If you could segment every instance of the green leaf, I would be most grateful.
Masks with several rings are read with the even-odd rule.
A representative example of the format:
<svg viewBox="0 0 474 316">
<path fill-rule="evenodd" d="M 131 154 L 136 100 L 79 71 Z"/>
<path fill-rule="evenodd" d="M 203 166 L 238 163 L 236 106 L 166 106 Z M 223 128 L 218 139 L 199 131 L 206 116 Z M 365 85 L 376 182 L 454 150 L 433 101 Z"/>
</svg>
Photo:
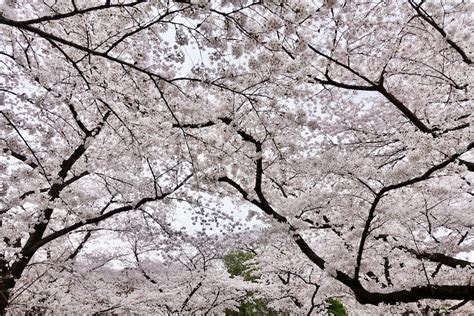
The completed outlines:
<svg viewBox="0 0 474 316">
<path fill-rule="evenodd" d="M 338 300 L 334 298 L 329 298 L 325 301 L 328 305 L 327 310 L 330 315 L 339 316 L 345 316 L 348 314 L 347 313 L 343 304 Z"/>
</svg>

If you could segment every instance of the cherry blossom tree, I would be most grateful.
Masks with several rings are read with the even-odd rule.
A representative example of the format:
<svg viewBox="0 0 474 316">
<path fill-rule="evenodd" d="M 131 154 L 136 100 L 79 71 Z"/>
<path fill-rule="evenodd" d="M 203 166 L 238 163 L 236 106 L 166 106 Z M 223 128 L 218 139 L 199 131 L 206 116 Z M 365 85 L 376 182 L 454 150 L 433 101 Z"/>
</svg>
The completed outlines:
<svg viewBox="0 0 474 316">
<path fill-rule="evenodd" d="M 224 235 L 240 224 L 219 204 L 225 195 L 240 203 L 241 209 L 250 209 L 248 220 L 255 218 L 272 230 L 271 237 L 253 232 L 266 247 L 255 248 L 262 275 L 275 302 L 272 308 L 289 304 L 311 315 L 329 297 L 340 296 L 347 306 L 375 311 L 394 304 L 403 304 L 401 309 L 469 308 L 468 301 L 474 299 L 473 264 L 467 257 L 472 254 L 474 145 L 472 88 L 473 4 L 462 1 L 227 1 L 39 1 L 3 1 L 0 19 L 2 86 L 1 130 L 2 153 L 2 255 L 0 259 L 0 311 L 4 311 L 14 298 L 25 301 L 29 281 L 46 284 L 41 273 L 50 264 L 74 281 L 67 262 L 77 261 L 85 245 L 115 229 L 141 232 L 130 255 L 137 263 L 130 275 L 103 270 L 104 284 L 118 282 L 148 291 L 153 279 L 138 261 L 147 244 L 138 242 L 147 235 L 150 220 L 157 232 L 149 235 L 166 250 L 169 244 L 184 243 L 170 227 L 172 213 L 184 203 L 193 207 L 189 220 L 202 226 L 201 238 L 205 241 L 212 227 Z M 142 260 L 156 260 L 157 275 L 176 264 L 177 257 L 171 261 L 145 256 Z M 201 281 L 188 274 L 187 284 L 191 292 Z M 214 306 L 206 295 L 194 309 Z M 206 282 L 220 276 L 202 272 Z M 136 292 L 111 290 L 126 295 Z M 168 279 L 169 284 L 182 282 Z"/>
<path fill-rule="evenodd" d="M 150 144 L 162 138 L 163 142 L 174 135 L 174 131 L 150 117 L 137 120 L 140 104 L 133 97 L 133 83 L 140 78 L 116 77 L 115 86 L 102 80 L 118 70 L 127 77 L 126 62 L 110 64 L 115 70 L 94 66 L 94 57 L 86 52 L 93 49 L 83 45 L 82 55 L 57 41 L 46 36 L 42 40 L 17 28 L 9 28 L 2 31 L 2 153 L 3 174 L 2 219 L 2 254 L 0 262 L 0 308 L 1 312 L 22 290 L 21 286 L 12 291 L 30 267 L 40 261 L 56 265 L 72 260 L 94 233 L 95 225 L 116 216 L 129 212 L 146 212 L 147 205 L 164 208 L 173 208 L 158 203 L 167 199 L 188 182 L 192 174 L 188 159 L 179 159 L 181 143 L 175 142 L 163 147 Z M 57 20 L 57 13 L 69 7 L 51 6 L 46 3 L 24 2 L 3 12 L 2 22 L 18 12 L 18 18 L 34 19 L 27 23 L 32 27 Z M 118 14 L 134 7 L 137 3 L 109 6 Z M 88 29 L 81 21 L 61 20 L 61 25 Z M 118 44 L 126 38 L 128 30 L 114 39 Z M 64 237 L 81 230 L 68 244 Z M 103 9 L 110 5 L 103 5 L 93 10 L 109 16 Z M 49 14 L 44 18 L 34 22 L 36 14 Z M 121 89 L 120 85 L 129 85 L 130 92 Z M 134 20 L 133 12 L 129 19 Z M 155 218 L 153 212 L 148 216 Z"/>
<path fill-rule="evenodd" d="M 223 254 L 229 250 L 222 244 L 231 244 L 216 237 L 206 238 L 186 238 L 174 247 L 168 247 L 166 253 L 162 251 L 162 243 L 149 244 L 145 248 L 142 240 L 135 240 L 129 235 L 129 243 L 121 249 L 122 254 L 132 254 L 132 256 L 122 256 L 122 267 L 113 269 L 105 264 L 112 259 L 116 260 L 120 258 L 117 253 L 87 253 L 73 263 L 69 263 L 66 268 L 53 267 L 45 265 L 35 270 L 41 274 L 41 278 L 35 281 L 36 274 L 30 274 L 23 277 L 30 295 L 21 295 L 13 303 L 9 310 L 19 313 L 44 311 L 65 314 L 87 312 L 91 314 L 111 312 L 116 313 L 159 314 L 167 315 L 186 314 L 215 314 L 236 306 L 239 299 L 245 296 L 245 291 L 254 287 L 239 278 L 231 279 L 222 263 Z M 151 254 L 155 255 L 158 253 L 164 255 L 159 259 L 151 259 Z"/>
<path fill-rule="evenodd" d="M 422 2 L 356 3 L 330 1 L 317 5 L 306 3 L 268 2 L 240 10 L 211 9 L 242 34 L 240 46 L 251 51 L 246 70 L 230 77 L 245 76 L 239 100 L 228 114 L 213 120 L 183 124 L 179 127 L 197 131 L 202 143 L 212 143 L 207 161 L 219 154 L 227 169 L 215 171 L 214 175 L 228 194 L 238 194 L 270 217 L 292 236 L 297 246 L 311 262 L 350 289 L 359 303 L 374 305 L 417 302 L 423 299 L 458 300 L 453 309 L 472 300 L 471 262 L 458 257 L 472 251 L 472 148 L 472 119 L 470 37 L 455 33 L 454 29 L 471 29 L 472 4 L 456 3 L 434 5 Z M 222 127 L 226 130 L 222 141 L 213 141 L 216 132 L 210 129 Z M 235 85 L 236 81 L 228 79 L 227 87 Z M 237 59 L 242 52 L 238 50 L 232 52 Z"/>
</svg>

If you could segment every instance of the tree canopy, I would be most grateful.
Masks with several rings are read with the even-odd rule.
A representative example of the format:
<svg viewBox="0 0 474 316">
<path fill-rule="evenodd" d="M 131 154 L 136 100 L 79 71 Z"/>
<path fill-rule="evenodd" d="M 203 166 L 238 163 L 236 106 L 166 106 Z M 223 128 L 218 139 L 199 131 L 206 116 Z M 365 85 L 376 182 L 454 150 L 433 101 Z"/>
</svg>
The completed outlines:
<svg viewBox="0 0 474 316">
<path fill-rule="evenodd" d="M 470 1 L 450 1 L 238 0 L 93 0 L 2 0 L 0 4 L 0 314 L 51 310 L 59 313 L 120 311 L 133 313 L 212 314 L 235 308 L 248 291 L 268 300 L 271 309 L 312 315 L 324 309 L 330 297 L 341 301 L 348 310 L 370 313 L 401 312 L 472 311 L 474 292 L 472 277 L 474 202 L 473 58 L 474 6 Z M 225 269 L 225 253 L 240 246 L 254 254 L 258 276 L 252 284 Z"/>
</svg>

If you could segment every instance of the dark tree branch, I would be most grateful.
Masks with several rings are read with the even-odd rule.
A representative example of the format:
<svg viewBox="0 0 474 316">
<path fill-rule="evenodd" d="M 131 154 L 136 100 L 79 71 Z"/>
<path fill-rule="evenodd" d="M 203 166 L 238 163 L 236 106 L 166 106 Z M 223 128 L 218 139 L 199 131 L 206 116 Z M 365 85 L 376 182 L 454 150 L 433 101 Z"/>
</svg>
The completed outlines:
<svg viewBox="0 0 474 316">
<path fill-rule="evenodd" d="M 425 259 L 434 262 L 453 268 L 459 267 L 464 268 L 469 266 L 474 268 L 474 263 L 470 262 L 470 261 L 454 258 L 441 253 L 432 253 L 419 251 L 403 246 L 397 246 L 396 248 L 403 250 L 409 253 L 414 255 L 418 259 Z"/>
<path fill-rule="evenodd" d="M 40 23 L 52 21 L 59 20 L 91 12 L 98 11 L 110 8 L 123 8 L 132 7 L 142 3 L 146 2 L 146 0 L 139 0 L 134 2 L 122 4 L 115 4 L 111 5 L 109 0 L 107 0 L 105 5 L 102 5 L 78 10 L 74 4 L 75 10 L 66 13 L 47 16 L 44 16 L 39 18 L 21 21 L 17 22 L 22 25 L 27 25 Z"/>
<path fill-rule="evenodd" d="M 415 302 L 421 299 L 457 299 L 461 300 L 470 299 L 474 299 L 474 286 L 468 285 L 453 286 L 449 285 L 439 285 L 415 286 L 408 290 L 402 290 L 385 293 L 369 292 L 362 286 L 358 278 L 365 241 L 369 233 L 370 225 L 375 215 L 375 209 L 382 196 L 388 192 L 396 189 L 414 184 L 427 179 L 435 172 L 445 167 L 457 159 L 462 154 L 455 154 L 445 161 L 432 167 L 420 176 L 398 183 L 384 187 L 376 196 L 373 203 L 362 235 L 357 258 L 357 264 L 354 278 L 339 270 L 335 270 L 334 278 L 351 289 L 359 302 L 363 304 L 372 304 L 376 305 L 381 303 L 392 304 L 403 302 Z M 271 216 L 281 223 L 288 225 L 289 231 L 300 250 L 317 266 L 322 270 L 328 269 L 327 263 L 324 259 L 314 252 L 295 227 L 290 224 L 287 218 L 275 211 L 265 198 L 261 186 L 261 178 L 263 174 L 263 169 L 256 164 L 256 178 L 261 177 L 256 182 L 255 190 L 259 199 L 248 199 L 249 193 L 237 183 L 228 177 L 220 177 L 217 181 L 227 183 L 239 192 L 243 198 L 258 207 L 267 214 Z M 261 150 L 260 143 L 254 143 L 252 138 L 246 139 L 243 137 L 244 140 L 255 144 L 257 154 Z M 468 150 L 474 145 L 470 143 Z"/>
<path fill-rule="evenodd" d="M 370 227 L 372 222 L 375 217 L 375 212 L 378 204 L 384 195 L 389 192 L 400 188 L 409 186 L 428 179 L 433 173 L 444 168 L 457 159 L 462 153 L 459 153 L 452 156 L 448 159 L 434 166 L 421 175 L 405 181 L 387 186 L 383 188 L 378 192 L 373 201 L 367 218 L 365 224 L 364 229 L 362 233 L 359 245 L 359 249 L 357 255 L 355 271 L 355 277 L 358 278 L 360 270 L 364 248 L 366 240 L 370 232 Z"/>
<path fill-rule="evenodd" d="M 43 240 L 43 235 L 47 228 L 53 212 L 52 208 L 49 207 L 42 211 L 40 220 L 35 224 L 32 231 L 20 252 L 20 255 L 18 259 L 12 263 L 10 271 L 15 278 L 19 279 L 24 270 L 33 256 L 40 247 L 51 240 L 41 243 Z M 61 192 L 67 185 L 64 181 L 68 173 L 76 162 L 82 157 L 86 150 L 85 144 L 80 144 L 69 157 L 62 162 L 58 174 L 60 181 L 54 181 L 48 192 L 49 200 L 53 201 L 59 198 Z M 90 135 L 86 137 L 84 141 L 91 137 L 95 137 L 100 132 L 103 125 L 111 112 L 107 112 L 103 117 L 102 122 L 95 128 L 91 131 Z M 74 181 L 78 179 L 73 177 Z"/>
<path fill-rule="evenodd" d="M 450 307 L 449 306 L 449 311 L 453 311 L 456 310 L 470 302 L 470 300 L 465 300 L 457 304 Z"/>
<path fill-rule="evenodd" d="M 3 148 L 3 153 L 9 154 L 15 158 L 25 163 L 33 169 L 37 168 L 38 166 L 38 164 L 29 161 L 27 157 L 24 155 L 11 150 L 12 149 Z"/>
<path fill-rule="evenodd" d="M 438 25 L 434 20 L 421 6 L 421 4 L 418 4 L 412 0 L 408 0 L 410 4 L 417 13 L 419 17 L 430 25 L 441 35 L 445 38 L 447 43 L 460 55 L 465 63 L 471 65 L 473 62 L 467 55 L 462 48 L 453 41 L 449 39 L 446 33 L 441 26 Z"/>
<path fill-rule="evenodd" d="M 42 165 L 34 150 L 31 148 L 29 144 L 20 132 L 18 128 L 16 126 L 10 119 L 3 111 L 0 111 L 0 112 L 7 121 L 8 123 L 15 131 L 27 147 L 35 159 L 36 160 L 36 164 L 29 163 L 29 164 L 33 169 L 34 167 L 32 166 L 40 166 L 41 169 L 44 176 L 49 183 L 49 180 L 46 171 Z M 25 162 L 26 161 L 26 157 L 22 155 L 18 154 L 14 157 L 21 160 Z"/>
<path fill-rule="evenodd" d="M 421 131 L 425 133 L 432 134 L 434 131 L 426 125 L 402 102 L 391 93 L 386 90 L 385 87 L 378 82 L 374 82 L 369 79 L 363 75 L 353 69 L 349 66 L 318 50 L 313 46 L 309 44 L 308 46 L 312 51 L 321 56 L 352 73 L 361 79 L 369 84 L 369 86 L 351 85 L 344 84 L 336 82 L 331 80 L 327 72 L 326 71 L 326 75 L 327 81 L 322 81 L 322 83 L 326 84 L 330 84 L 339 87 L 347 89 L 373 91 L 377 91 L 380 93 L 396 107 L 405 117 L 409 119 L 411 123 L 415 126 Z M 321 81 L 320 79 L 316 80 Z"/>
<path fill-rule="evenodd" d="M 388 257 L 384 257 L 384 275 L 388 286 L 393 286 L 393 284 L 391 280 L 390 273 L 390 263 Z"/>
<path fill-rule="evenodd" d="M 191 291 L 188 295 L 183 303 L 180 311 L 183 312 L 190 300 L 193 296 L 199 289 L 202 286 L 202 282 L 199 282 Z"/>
<path fill-rule="evenodd" d="M 64 187 L 66 187 L 86 176 L 90 174 L 89 171 L 85 171 L 78 175 L 76 175 L 63 182 Z M 20 196 L 20 199 L 24 199 L 28 196 L 35 193 L 35 191 L 27 191 Z M 38 191 L 42 193 L 47 192 L 51 189 L 49 188 L 43 188 Z"/>
<path fill-rule="evenodd" d="M 459 162 L 463 165 L 467 167 L 468 171 L 473 172 L 474 172 L 474 162 L 470 162 L 462 159 L 458 159 Z"/>
<path fill-rule="evenodd" d="M 24 23 L 4 18 L 5 17 L 0 16 L 0 24 L 8 25 L 14 27 L 28 31 L 33 33 L 47 40 L 50 40 L 79 50 L 91 55 L 101 57 L 113 62 L 117 63 L 123 66 L 128 67 L 149 76 L 157 78 L 166 82 L 171 83 L 170 81 L 159 75 L 148 70 L 139 67 L 134 64 L 125 61 L 115 57 L 111 56 L 104 52 L 100 52 L 90 48 L 65 39 L 60 37 L 53 34 L 48 33 L 40 29 Z"/>
<path fill-rule="evenodd" d="M 138 266 L 144 277 L 153 284 L 159 284 L 153 278 L 148 275 L 141 265 L 139 258 L 137 247 L 137 241 L 135 241 L 133 249 L 133 253 Z M 160 288 L 158 288 L 159 293 L 164 291 Z"/>
<path fill-rule="evenodd" d="M 151 202 L 162 200 L 171 194 L 176 191 L 186 183 L 192 176 L 192 174 L 190 174 L 182 181 L 171 190 L 157 197 L 149 197 L 143 198 L 138 201 L 133 205 L 129 205 L 121 207 L 115 209 L 100 215 L 71 225 L 67 227 L 54 232 L 40 239 L 33 244 L 24 250 L 32 253 L 44 245 L 75 230 L 86 225 L 96 224 L 117 214 L 133 210 L 138 209 L 145 204 Z"/>
</svg>

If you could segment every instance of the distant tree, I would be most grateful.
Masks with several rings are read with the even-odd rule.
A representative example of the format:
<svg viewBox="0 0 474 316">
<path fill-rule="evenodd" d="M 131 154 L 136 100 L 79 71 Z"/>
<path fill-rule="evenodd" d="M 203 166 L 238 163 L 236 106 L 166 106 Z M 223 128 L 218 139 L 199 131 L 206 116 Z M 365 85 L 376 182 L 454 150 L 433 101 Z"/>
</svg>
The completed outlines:
<svg viewBox="0 0 474 316">
<path fill-rule="evenodd" d="M 255 265 L 247 262 L 254 258 L 255 254 L 250 252 L 235 250 L 228 252 L 224 257 L 224 263 L 231 277 L 240 276 L 246 281 L 254 281 L 256 277 L 252 275 L 252 271 L 256 269 Z"/>
<path fill-rule="evenodd" d="M 327 311 L 329 315 L 338 316 L 346 316 L 347 314 L 347 312 L 342 303 L 338 300 L 334 298 L 330 298 L 326 300 L 326 301 L 328 305 L 327 307 Z"/>
<path fill-rule="evenodd" d="M 256 276 L 252 275 L 252 272 L 259 268 L 249 262 L 247 262 L 255 257 L 255 253 L 237 250 L 232 250 L 224 256 L 224 263 L 231 277 L 235 277 L 236 276 L 241 277 L 248 282 L 252 282 L 256 280 Z M 279 313 L 271 309 L 266 306 L 265 299 L 255 298 L 252 292 L 248 292 L 246 298 L 241 301 L 237 311 L 227 309 L 224 313 L 228 316 L 233 316 L 240 315 L 244 316 L 261 315 L 280 315 Z"/>
<path fill-rule="evenodd" d="M 238 250 L 232 250 L 224 256 L 224 263 L 231 277 L 239 276 L 248 282 L 253 282 L 258 281 L 258 277 L 254 273 L 258 274 L 258 268 L 257 264 L 248 262 L 256 257 L 256 253 Z M 249 301 L 245 300 L 241 302 L 238 311 L 227 310 L 225 314 L 230 316 L 237 315 L 284 315 L 291 314 L 292 308 L 296 310 L 299 306 L 288 306 L 286 311 L 280 311 L 278 312 L 268 307 L 265 303 L 266 299 L 258 299 Z M 343 316 L 347 315 L 345 307 L 338 299 L 330 298 L 325 301 L 327 306 L 326 310 L 330 315 L 339 316 Z M 252 299 L 252 293 L 249 293 L 248 298 Z M 314 310 L 313 309 L 309 309 L 310 313 Z"/>
</svg>

